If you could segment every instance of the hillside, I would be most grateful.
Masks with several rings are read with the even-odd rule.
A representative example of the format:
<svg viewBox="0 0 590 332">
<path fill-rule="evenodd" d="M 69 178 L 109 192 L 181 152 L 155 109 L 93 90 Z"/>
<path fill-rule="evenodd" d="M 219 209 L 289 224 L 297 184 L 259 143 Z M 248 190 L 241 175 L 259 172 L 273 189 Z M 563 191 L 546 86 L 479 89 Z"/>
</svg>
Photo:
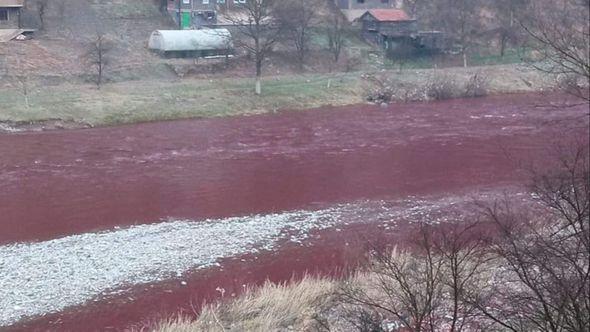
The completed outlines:
<svg viewBox="0 0 590 332">
<path fill-rule="evenodd" d="M 81 58 L 85 52 L 86 44 L 100 31 L 106 33 L 115 45 L 112 55 L 116 61 L 112 61 L 110 70 L 122 76 L 143 75 L 154 71 L 154 64 L 159 63 L 159 58 L 149 53 L 145 46 L 150 33 L 155 29 L 168 28 L 172 26 L 171 20 L 159 11 L 156 1 L 150 0 L 59 0 L 49 1 L 41 25 L 36 1 L 28 1 L 23 16 L 23 22 L 25 26 L 39 29 L 35 34 L 33 39 L 25 42 L 13 41 L 0 46 L 0 76 L 19 76 L 23 75 L 39 77 L 51 82 L 65 77 L 71 79 L 85 74 L 85 66 Z"/>
</svg>

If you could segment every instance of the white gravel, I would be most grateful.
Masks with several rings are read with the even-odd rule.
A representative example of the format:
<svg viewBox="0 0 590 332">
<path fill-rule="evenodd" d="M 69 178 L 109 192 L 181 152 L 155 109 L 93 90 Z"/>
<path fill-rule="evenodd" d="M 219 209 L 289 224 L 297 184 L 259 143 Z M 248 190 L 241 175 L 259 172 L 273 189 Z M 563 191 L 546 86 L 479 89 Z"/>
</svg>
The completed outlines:
<svg viewBox="0 0 590 332">
<path fill-rule="evenodd" d="M 61 311 L 68 307 L 83 304 L 87 301 L 120 291 L 123 287 L 181 277 L 183 273 L 213 265 L 222 258 L 272 249 L 282 239 L 300 242 L 312 231 L 355 222 L 379 222 L 386 223 L 402 218 L 411 221 L 432 220 L 431 214 L 442 208 L 456 207 L 457 199 L 446 198 L 442 200 L 429 201 L 366 202 L 342 205 L 318 211 L 298 211 L 267 215 L 260 215 L 194 222 L 189 220 L 174 220 L 99 233 L 80 234 L 38 243 L 20 243 L 0 246 L 0 326 L 7 326 L 25 318 Z"/>
</svg>

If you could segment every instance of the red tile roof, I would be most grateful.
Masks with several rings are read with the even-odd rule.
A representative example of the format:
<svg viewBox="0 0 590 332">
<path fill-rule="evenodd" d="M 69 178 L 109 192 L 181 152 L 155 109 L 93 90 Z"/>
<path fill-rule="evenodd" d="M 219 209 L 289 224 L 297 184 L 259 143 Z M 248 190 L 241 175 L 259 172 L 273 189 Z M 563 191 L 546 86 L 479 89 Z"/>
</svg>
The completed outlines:
<svg viewBox="0 0 590 332">
<path fill-rule="evenodd" d="M 393 22 L 398 21 L 411 21 L 412 19 L 405 11 L 397 9 L 374 9 L 368 11 L 372 16 L 379 21 Z"/>
</svg>

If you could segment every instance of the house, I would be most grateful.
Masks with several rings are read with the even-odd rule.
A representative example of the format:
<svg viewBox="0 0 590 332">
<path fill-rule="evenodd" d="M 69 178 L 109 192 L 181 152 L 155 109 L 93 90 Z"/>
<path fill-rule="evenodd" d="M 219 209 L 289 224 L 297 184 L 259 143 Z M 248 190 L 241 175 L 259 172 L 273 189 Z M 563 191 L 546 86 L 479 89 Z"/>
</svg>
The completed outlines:
<svg viewBox="0 0 590 332">
<path fill-rule="evenodd" d="M 342 12 L 349 22 L 353 22 L 359 19 L 367 10 L 374 9 L 398 9 L 402 7 L 403 3 L 401 0 L 334 0 L 336 5 Z"/>
<path fill-rule="evenodd" d="M 397 43 L 401 43 L 408 39 L 415 39 L 418 34 L 418 28 L 416 20 L 411 18 L 405 11 L 398 9 L 373 9 L 365 12 L 360 18 L 362 25 L 362 37 L 369 42 L 383 46 L 387 49 L 391 49 Z"/>
<path fill-rule="evenodd" d="M 442 34 L 437 31 L 419 31 L 417 21 L 409 16 L 406 12 L 400 9 L 373 9 L 365 12 L 359 19 L 362 24 L 362 37 L 367 41 L 382 48 L 391 55 L 400 54 L 408 55 L 420 50 L 430 52 L 437 52 L 443 48 Z"/>
<path fill-rule="evenodd" d="M 21 28 L 21 11 L 24 5 L 24 0 L 0 0 L 0 29 L 16 29 Z"/>
<path fill-rule="evenodd" d="M 168 0 L 167 6 L 167 10 L 179 27 L 179 29 L 188 29 L 199 28 L 205 26 L 217 25 L 218 16 L 218 12 L 223 11 L 230 10 L 242 4 L 246 3 L 247 0 Z"/>
</svg>

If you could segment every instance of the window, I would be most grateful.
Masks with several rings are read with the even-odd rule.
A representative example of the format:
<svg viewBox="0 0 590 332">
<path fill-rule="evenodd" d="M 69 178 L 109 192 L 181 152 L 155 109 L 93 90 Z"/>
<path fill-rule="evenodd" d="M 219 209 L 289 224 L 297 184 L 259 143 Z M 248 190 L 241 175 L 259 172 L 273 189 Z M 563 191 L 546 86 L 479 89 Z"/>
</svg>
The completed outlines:
<svg viewBox="0 0 590 332">
<path fill-rule="evenodd" d="M 205 5 L 208 5 L 209 4 L 209 0 L 204 0 L 201 2 Z"/>
<path fill-rule="evenodd" d="M 9 20 L 9 16 L 8 11 L 7 9 L 0 9 L 0 21 L 7 21 Z"/>
</svg>

